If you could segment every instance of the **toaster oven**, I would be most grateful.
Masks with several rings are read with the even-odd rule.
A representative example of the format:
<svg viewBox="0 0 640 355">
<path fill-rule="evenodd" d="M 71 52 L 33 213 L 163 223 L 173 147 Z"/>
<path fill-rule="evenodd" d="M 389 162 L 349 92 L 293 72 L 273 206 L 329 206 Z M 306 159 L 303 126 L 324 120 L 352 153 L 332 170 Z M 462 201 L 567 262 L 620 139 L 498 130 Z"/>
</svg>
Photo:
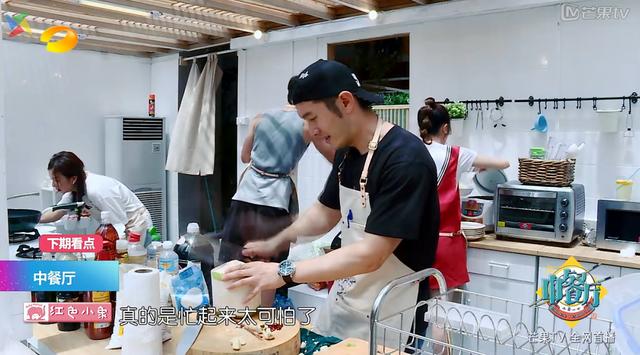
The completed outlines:
<svg viewBox="0 0 640 355">
<path fill-rule="evenodd" d="M 574 184 L 569 187 L 551 187 L 531 185 L 523 185 L 518 182 L 509 182 L 498 186 L 495 195 L 496 235 L 499 236 L 520 239 L 569 244 L 576 238 L 584 233 L 584 227 L 583 223 L 585 210 L 585 201 L 584 186 L 580 184 Z"/>
</svg>

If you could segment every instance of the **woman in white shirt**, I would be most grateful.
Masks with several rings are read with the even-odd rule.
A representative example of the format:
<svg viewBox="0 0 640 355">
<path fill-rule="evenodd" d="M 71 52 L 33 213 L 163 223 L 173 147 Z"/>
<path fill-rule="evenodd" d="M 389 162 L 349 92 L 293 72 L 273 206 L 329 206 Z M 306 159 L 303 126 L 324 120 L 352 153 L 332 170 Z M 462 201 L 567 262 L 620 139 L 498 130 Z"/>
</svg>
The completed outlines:
<svg viewBox="0 0 640 355">
<path fill-rule="evenodd" d="M 427 98 L 424 106 L 418 111 L 418 122 L 420 129 L 420 134 L 430 153 L 436 165 L 438 177 L 438 193 L 440 201 L 440 236 L 434 266 L 444 274 L 448 288 L 460 287 L 469 281 L 466 262 L 466 241 L 461 231 L 461 204 L 458 184 L 462 173 L 472 171 L 476 169 L 504 169 L 509 167 L 509 161 L 493 158 L 480 156 L 472 150 L 462 147 L 446 145 L 447 139 L 451 133 L 450 117 L 445 107 L 436 103 L 433 98 Z M 432 288 L 437 288 L 433 279 Z"/>
<path fill-rule="evenodd" d="M 124 224 L 126 229 L 138 232 L 145 237 L 147 229 L 152 226 L 151 216 L 149 212 L 136 195 L 123 184 L 115 179 L 106 176 L 85 172 L 83 163 L 74 153 L 63 151 L 53 155 L 48 164 L 48 170 L 52 181 L 52 185 L 57 191 L 62 192 L 63 196 L 59 204 L 64 204 L 83 201 L 86 208 L 94 219 L 100 220 L 100 212 L 107 211 L 111 212 L 112 223 Z M 65 215 L 66 211 L 61 210 L 57 211 L 44 213 L 39 222 L 48 223 L 59 220 Z"/>
</svg>

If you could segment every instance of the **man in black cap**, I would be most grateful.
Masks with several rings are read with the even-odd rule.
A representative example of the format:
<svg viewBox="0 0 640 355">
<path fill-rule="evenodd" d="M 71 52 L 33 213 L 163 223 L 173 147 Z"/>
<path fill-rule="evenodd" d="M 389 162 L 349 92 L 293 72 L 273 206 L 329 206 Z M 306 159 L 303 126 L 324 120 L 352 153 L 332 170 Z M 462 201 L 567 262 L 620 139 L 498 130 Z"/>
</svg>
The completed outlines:
<svg viewBox="0 0 640 355">
<path fill-rule="evenodd" d="M 321 312 L 313 329 L 322 334 L 342 338 L 353 337 L 369 339 L 369 317 L 374 300 L 383 287 L 390 281 L 404 275 L 431 267 L 434 260 L 438 239 L 439 215 L 436 169 L 434 162 L 421 140 L 408 131 L 381 120 L 371 109 L 371 105 L 381 103 L 383 98 L 363 89 L 357 77 L 347 66 L 335 61 L 319 60 L 303 70 L 289 88 L 289 101 L 296 106 L 299 116 L 308 122 L 311 129 L 318 129 L 337 150 L 332 169 L 319 200 L 289 227 L 269 240 L 246 244 L 243 254 L 250 257 L 267 257 L 287 248 L 299 236 L 322 235 L 341 222 L 342 248 L 313 259 L 296 262 L 286 260 L 280 263 L 247 263 L 226 274 L 225 280 L 234 280 L 232 287 L 251 286 L 253 296 L 262 290 L 280 287 L 288 283 L 303 283 L 336 280 L 330 291 L 326 306 Z M 381 314 L 392 314 L 416 305 L 418 297 L 418 285 L 411 285 L 389 295 L 387 305 Z M 411 327 L 412 314 L 405 314 L 403 325 L 397 318 L 397 326 L 407 330 Z M 397 338 L 387 335 L 386 340 L 391 344 L 398 344 Z M 425 281 L 421 292 L 428 289 Z M 421 294 L 421 300 L 429 294 Z"/>
</svg>

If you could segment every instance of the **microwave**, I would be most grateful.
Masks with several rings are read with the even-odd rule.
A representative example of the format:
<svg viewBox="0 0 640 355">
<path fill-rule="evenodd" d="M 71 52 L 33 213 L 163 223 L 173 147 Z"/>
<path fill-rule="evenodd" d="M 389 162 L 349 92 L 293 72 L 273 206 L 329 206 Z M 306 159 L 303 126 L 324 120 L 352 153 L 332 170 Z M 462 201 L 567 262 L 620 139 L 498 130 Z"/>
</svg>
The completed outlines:
<svg viewBox="0 0 640 355">
<path fill-rule="evenodd" d="M 584 233 L 585 193 L 583 184 L 574 184 L 569 187 L 552 187 L 532 185 L 524 185 L 517 182 L 510 182 L 498 185 L 495 195 L 494 209 L 495 213 L 495 234 L 500 237 L 566 244 L 570 244 L 573 240 Z"/>
<path fill-rule="evenodd" d="M 635 202 L 619 200 L 599 200 L 597 210 L 596 239 L 596 247 L 599 249 L 614 250 L 618 251 L 630 246 L 635 248 L 636 253 L 640 251 L 640 202 Z"/>
</svg>

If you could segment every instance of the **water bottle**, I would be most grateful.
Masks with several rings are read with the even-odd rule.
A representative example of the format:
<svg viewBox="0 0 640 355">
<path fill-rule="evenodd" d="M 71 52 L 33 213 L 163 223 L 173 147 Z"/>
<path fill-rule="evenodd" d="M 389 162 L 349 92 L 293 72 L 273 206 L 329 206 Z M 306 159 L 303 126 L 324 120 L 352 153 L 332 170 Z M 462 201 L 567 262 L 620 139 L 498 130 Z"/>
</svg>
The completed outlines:
<svg viewBox="0 0 640 355">
<path fill-rule="evenodd" d="M 154 268 L 158 268 L 158 259 L 159 255 L 163 249 L 162 242 L 157 241 L 153 241 L 147 248 L 147 257 L 146 266 Z"/>
<path fill-rule="evenodd" d="M 170 241 L 166 241 L 162 243 L 163 249 L 159 256 L 158 261 L 158 267 L 160 271 L 165 271 L 171 275 L 176 275 L 178 272 L 178 256 L 173 250 L 173 243 Z"/>
<path fill-rule="evenodd" d="M 189 261 L 199 266 L 202 271 L 211 297 L 211 292 L 212 288 L 211 281 L 211 271 L 214 266 L 214 251 L 213 247 L 206 237 L 200 234 L 199 224 L 195 223 L 189 223 L 187 227 L 187 234 L 183 235 L 176 244 L 174 251 L 178 254 L 180 265 L 182 268 L 186 267 Z"/>
</svg>

